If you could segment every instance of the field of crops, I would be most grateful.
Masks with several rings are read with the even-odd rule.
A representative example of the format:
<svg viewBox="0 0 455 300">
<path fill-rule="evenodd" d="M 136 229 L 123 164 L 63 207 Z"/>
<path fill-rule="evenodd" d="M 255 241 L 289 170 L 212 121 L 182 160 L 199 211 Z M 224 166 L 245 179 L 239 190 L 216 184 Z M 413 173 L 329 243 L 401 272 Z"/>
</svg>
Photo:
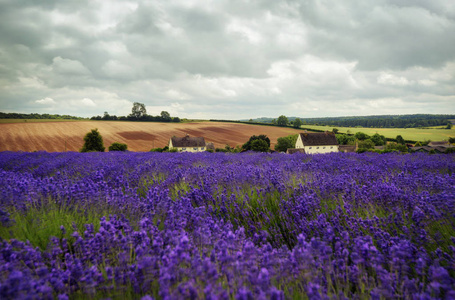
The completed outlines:
<svg viewBox="0 0 455 300">
<path fill-rule="evenodd" d="M 336 153 L 321 155 L 248 153 L 236 154 L 212 153 L 38 153 L 0 152 L 0 299 L 39 298 L 78 299 L 82 298 L 205 299 L 391 299 L 455 299 L 455 155 L 399 154 L 350 154 Z"/>
<path fill-rule="evenodd" d="M 377 133 L 383 135 L 387 138 L 396 138 L 397 135 L 401 135 L 405 140 L 420 141 L 424 141 L 428 140 L 433 141 L 441 141 L 443 140 L 448 141 L 450 137 L 455 137 L 455 128 L 449 129 L 451 130 L 446 129 L 428 128 L 424 129 L 414 128 L 363 128 L 339 127 L 327 126 L 304 125 L 301 127 L 312 129 L 325 130 L 332 131 L 333 127 L 339 129 L 340 133 L 347 133 L 348 131 L 353 134 L 357 132 L 362 132 L 367 134 L 371 136 Z"/>
</svg>

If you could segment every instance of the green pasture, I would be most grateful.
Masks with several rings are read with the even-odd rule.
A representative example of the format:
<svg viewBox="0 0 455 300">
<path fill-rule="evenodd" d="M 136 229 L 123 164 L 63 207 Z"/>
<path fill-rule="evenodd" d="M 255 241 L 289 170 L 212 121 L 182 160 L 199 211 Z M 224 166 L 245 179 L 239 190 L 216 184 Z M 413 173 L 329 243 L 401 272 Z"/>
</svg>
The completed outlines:
<svg viewBox="0 0 455 300">
<path fill-rule="evenodd" d="M 397 135 L 401 135 L 405 140 L 422 141 L 428 140 L 433 141 L 438 141 L 447 140 L 451 137 L 455 137 L 455 128 L 450 129 L 428 128 L 423 129 L 415 128 L 374 128 L 342 127 L 326 126 L 306 125 L 302 125 L 303 128 L 332 131 L 333 127 L 339 129 L 339 133 L 349 133 L 354 134 L 357 132 L 361 132 L 365 133 L 369 135 L 373 135 L 376 133 L 383 135 L 387 138 L 396 138 Z"/>
</svg>

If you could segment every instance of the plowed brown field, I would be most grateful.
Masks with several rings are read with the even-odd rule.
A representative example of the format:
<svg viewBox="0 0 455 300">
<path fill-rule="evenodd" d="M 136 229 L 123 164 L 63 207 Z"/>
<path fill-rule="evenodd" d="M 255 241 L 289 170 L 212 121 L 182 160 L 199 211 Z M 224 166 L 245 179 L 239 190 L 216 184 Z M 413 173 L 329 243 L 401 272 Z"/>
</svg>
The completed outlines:
<svg viewBox="0 0 455 300">
<path fill-rule="evenodd" d="M 153 148 L 166 146 L 172 136 L 183 136 L 187 133 L 191 136 L 203 136 L 207 142 L 213 142 L 217 148 L 228 144 L 232 147 L 244 144 L 253 135 L 265 134 L 271 139 L 271 149 L 276 144 L 277 138 L 301 132 L 297 129 L 232 123 L 214 122 L 170 123 L 136 122 L 108 121 L 69 121 L 67 122 L 17 123 L 0 124 L 0 151 L 38 151 L 42 150 L 50 152 L 77 151 L 82 147 L 85 134 L 91 130 L 97 128 L 101 134 L 106 148 L 114 142 L 126 143 L 129 151 L 148 151 Z"/>
</svg>

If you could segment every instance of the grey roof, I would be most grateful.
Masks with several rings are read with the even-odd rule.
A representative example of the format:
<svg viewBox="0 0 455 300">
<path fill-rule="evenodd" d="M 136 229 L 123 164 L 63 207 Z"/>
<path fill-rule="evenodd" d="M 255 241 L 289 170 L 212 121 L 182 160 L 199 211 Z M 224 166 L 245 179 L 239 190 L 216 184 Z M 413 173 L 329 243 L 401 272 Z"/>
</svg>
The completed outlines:
<svg viewBox="0 0 455 300">
<path fill-rule="evenodd" d="M 432 150 L 434 150 L 440 153 L 444 153 L 445 151 L 448 147 L 436 146 L 437 147 L 431 146 L 419 146 L 415 147 L 411 147 L 410 149 L 414 151 L 419 152 L 417 151 L 430 152 Z"/>
<path fill-rule="evenodd" d="M 338 142 L 334 133 L 330 132 L 326 132 L 318 133 L 320 132 L 316 133 L 300 133 L 300 136 L 303 142 L 303 145 L 308 146 L 329 145 L 338 145 Z"/>
<path fill-rule="evenodd" d="M 428 146 L 450 146 L 449 142 L 447 141 L 433 141 L 429 143 Z"/>
<path fill-rule="evenodd" d="M 410 149 L 414 151 L 422 151 L 429 152 L 432 148 L 433 147 L 425 146 L 417 146 L 415 147 L 411 147 Z"/>
<path fill-rule="evenodd" d="M 206 143 L 204 137 L 192 137 L 187 136 L 183 137 L 172 137 L 171 139 L 173 147 L 205 147 Z"/>
</svg>

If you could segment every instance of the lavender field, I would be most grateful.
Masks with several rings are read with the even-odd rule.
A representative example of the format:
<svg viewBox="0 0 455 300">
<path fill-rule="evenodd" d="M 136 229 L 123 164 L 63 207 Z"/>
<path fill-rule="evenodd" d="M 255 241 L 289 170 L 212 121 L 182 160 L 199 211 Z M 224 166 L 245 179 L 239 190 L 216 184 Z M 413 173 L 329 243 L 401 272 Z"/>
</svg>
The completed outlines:
<svg viewBox="0 0 455 300">
<path fill-rule="evenodd" d="M 0 298 L 117 299 L 365 299 L 455 299 L 455 156 L 418 154 L 357 154 L 296 155 L 252 153 L 235 154 L 213 153 L 24 153 L 2 152 L 0 156 Z"/>
</svg>

